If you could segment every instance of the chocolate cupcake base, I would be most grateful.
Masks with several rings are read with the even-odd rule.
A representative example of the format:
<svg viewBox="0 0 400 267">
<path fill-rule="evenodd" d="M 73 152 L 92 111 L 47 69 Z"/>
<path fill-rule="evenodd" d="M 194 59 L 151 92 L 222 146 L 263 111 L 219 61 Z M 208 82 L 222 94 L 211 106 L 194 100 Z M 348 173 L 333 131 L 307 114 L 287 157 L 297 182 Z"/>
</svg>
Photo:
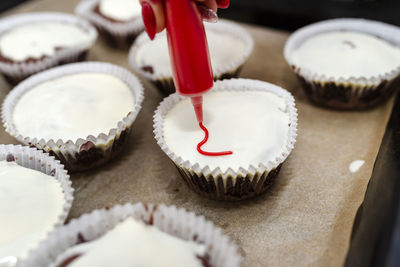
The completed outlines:
<svg viewBox="0 0 400 267">
<path fill-rule="evenodd" d="M 57 219 L 53 222 L 52 226 L 47 229 L 47 233 L 44 233 L 38 236 L 33 232 L 31 238 L 25 230 L 18 235 L 18 227 L 12 229 L 16 234 L 13 236 L 17 239 L 11 239 L 10 247 L 9 248 L 3 246 L 2 249 L 17 252 L 16 247 L 12 248 L 12 244 L 19 244 L 25 240 L 31 244 L 29 248 L 26 252 L 19 251 L 21 255 L 13 255 L 13 258 L 18 259 L 17 265 L 7 265 L 7 262 L 0 263 L 0 266 L 19 266 L 20 262 L 26 259 L 28 255 L 32 250 L 36 249 L 40 242 L 43 242 L 48 236 L 51 233 L 63 225 L 68 216 L 73 200 L 74 189 L 72 187 L 70 177 L 62 164 L 52 156 L 37 149 L 26 146 L 7 144 L 9 145 L 0 144 L 0 161 L 14 162 L 23 167 L 41 172 L 54 178 L 59 186 L 59 193 L 63 195 L 63 207 L 58 211 Z M 34 219 L 34 213 L 24 218 L 17 218 L 20 219 Z M 22 192 L 31 189 L 26 186 L 20 188 Z M 2 192 L 3 199 L 7 197 L 7 193 L 14 194 L 11 192 Z M 15 208 L 19 207 L 16 203 Z M 32 238 L 37 238 L 37 240 L 33 240 Z M 49 201 L 54 200 L 50 198 Z M 5 212 L 3 208 L 2 212 Z"/>
<path fill-rule="evenodd" d="M 84 171 L 104 164 L 116 157 L 121 151 L 123 146 L 126 144 L 132 128 L 127 128 L 107 144 L 97 145 L 94 143 L 97 141 L 86 141 L 82 144 L 78 144 L 79 150 L 74 149 L 67 147 L 69 146 L 68 142 L 58 150 L 42 144 L 41 142 L 35 143 L 28 143 L 29 146 L 38 148 L 46 152 L 60 160 L 65 167 L 71 172 L 75 172 Z"/>
<path fill-rule="evenodd" d="M 162 231 L 178 238 L 203 244 L 207 247 L 205 257 L 200 257 L 201 262 L 206 266 L 233 267 L 237 267 L 241 266 L 242 258 L 238 252 L 237 246 L 229 240 L 227 236 L 222 233 L 221 229 L 214 226 L 212 222 L 205 220 L 204 216 L 198 216 L 191 212 L 171 206 L 147 204 L 138 203 L 134 204 L 129 204 L 121 205 L 110 208 L 96 210 L 77 219 L 73 220 L 68 224 L 60 228 L 40 244 L 38 248 L 30 253 L 27 259 L 21 262 L 19 266 L 24 267 L 61 266 L 55 264 L 62 259 L 59 257 L 67 250 L 77 244 L 97 239 L 112 229 L 118 224 L 128 218 L 131 218 L 142 221 L 157 228 Z"/>
<path fill-rule="evenodd" d="M 254 44 L 252 37 L 245 29 L 240 26 L 226 20 L 220 20 L 218 23 L 206 25 L 206 29 L 216 33 L 230 34 L 244 44 L 245 48 L 242 54 L 231 55 L 236 59 L 230 62 L 229 60 L 220 66 L 213 66 L 214 81 L 233 78 L 237 78 L 243 66 L 253 50 Z M 133 44 L 129 53 L 129 63 L 134 70 L 156 86 L 157 89 L 162 93 L 166 95 L 173 94 L 176 90 L 173 81 L 172 72 L 160 73 L 155 72 L 155 66 L 141 64 L 137 60 L 137 54 L 140 48 L 150 42 L 147 33 L 141 33 Z"/>
<path fill-rule="evenodd" d="M 397 77 L 391 80 L 383 80 L 377 85 L 364 86 L 353 84 L 338 84 L 334 82 L 326 82 L 322 83 L 309 81 L 299 74 L 297 76 L 307 97 L 315 104 L 324 107 L 340 110 L 362 110 L 372 108 L 386 101 L 400 85 L 400 76 Z"/>
<path fill-rule="evenodd" d="M 174 94 L 167 97 L 161 102 L 156 111 L 154 117 L 154 132 L 157 143 L 164 152 L 171 160 L 175 165 L 185 182 L 192 190 L 201 195 L 215 200 L 232 201 L 237 201 L 251 198 L 266 192 L 273 183 L 279 172 L 282 165 L 293 149 L 296 140 L 297 132 L 297 111 L 293 96 L 287 91 L 275 85 L 260 81 L 245 79 L 231 79 L 216 82 L 212 90 L 216 92 L 220 91 L 241 92 L 245 91 L 254 92 L 258 91 L 269 92 L 278 96 L 285 100 L 286 106 L 285 112 L 288 114 L 289 122 L 288 137 L 287 141 L 282 148 L 282 152 L 277 155 L 275 159 L 266 159 L 248 166 L 235 167 L 235 169 L 229 168 L 223 170 L 217 166 L 212 168 L 207 165 L 201 165 L 197 162 L 192 162 L 187 158 L 183 158 L 170 149 L 164 138 L 164 120 L 170 110 L 181 101 L 185 99 L 184 97 Z"/>
<path fill-rule="evenodd" d="M 139 80 L 130 72 L 120 67 L 108 63 L 92 62 L 71 64 L 55 68 L 35 75 L 23 81 L 11 91 L 4 101 L 2 108 L 2 119 L 4 127 L 8 133 L 22 143 L 42 150 L 58 158 L 70 172 L 82 171 L 90 169 L 101 165 L 109 161 L 118 155 L 128 140 L 129 135 L 132 129 L 132 125 L 141 108 L 141 104 L 144 98 L 143 93 L 143 88 Z M 110 74 L 118 78 L 128 86 L 135 100 L 131 111 L 119 121 L 115 121 L 115 128 L 111 129 L 107 132 L 87 136 L 83 136 L 75 141 L 69 140 L 47 140 L 21 135 L 16 128 L 13 121 L 13 111 L 15 107 L 22 95 L 37 85 L 52 79 L 72 74 L 83 72 L 84 71 L 89 72 Z M 93 114 L 81 114 L 89 117 Z"/>
<path fill-rule="evenodd" d="M 90 37 L 90 41 L 75 46 L 59 47 L 55 48 L 55 52 L 50 56 L 43 56 L 40 58 L 29 58 L 24 61 L 14 61 L 0 55 L 0 72 L 10 84 L 14 85 L 32 75 L 50 68 L 68 63 L 84 61 L 89 50 L 95 42 L 97 38 L 97 32 L 95 28 L 86 21 L 70 14 L 54 12 L 41 12 L 39 13 L 30 13 L 11 16 L 3 19 L 0 24 L 0 34 L 1 34 L 17 26 L 32 23 L 50 21 L 65 23 L 76 25 L 86 31 Z"/>
<path fill-rule="evenodd" d="M 233 201 L 237 201 L 252 198 L 266 192 L 272 185 L 281 168 L 282 164 L 281 164 L 269 172 L 257 173 L 254 175 L 248 174 L 244 177 L 240 175 L 236 176 L 237 177 L 230 176 L 226 178 L 226 182 L 224 182 L 224 178 L 220 175 L 216 177 L 210 175 L 206 176 L 203 174 L 197 174 L 190 170 L 175 164 L 183 179 L 190 188 L 202 196 L 216 200 Z"/>
<path fill-rule="evenodd" d="M 355 77 L 350 73 L 344 77 L 330 77 L 321 70 L 317 73 L 300 66 L 293 59 L 293 52 L 297 49 L 307 40 L 311 37 L 321 34 L 334 31 L 344 31 L 355 32 L 369 35 L 383 40 L 388 43 L 398 47 L 400 45 L 399 28 L 385 23 L 370 20 L 349 18 L 339 18 L 318 22 L 304 27 L 298 30 L 291 35 L 285 44 L 284 53 L 285 58 L 288 64 L 293 70 L 297 76 L 303 88 L 305 93 L 311 102 L 319 106 L 340 110 L 363 110 L 372 108 L 386 101 L 400 85 L 400 64 L 395 68 L 384 73 L 378 73 L 374 76 L 359 76 Z"/>
<path fill-rule="evenodd" d="M 15 86 L 16 85 L 23 80 L 31 75 L 44 70 L 48 68 L 45 66 L 41 69 L 36 69 L 35 72 L 31 73 L 21 73 L 9 72 L 5 70 L 4 69 L 3 76 L 7 82 L 11 85 Z M 77 62 L 81 62 L 86 60 L 89 50 L 85 50 L 78 54 L 67 58 L 63 58 L 61 59 L 56 63 L 55 63 L 53 67 L 55 67 L 70 63 Z M 18 62 L 14 64 L 18 65 Z"/>
<path fill-rule="evenodd" d="M 114 48 L 118 48 L 124 50 L 128 50 L 138 35 L 140 33 L 135 33 L 129 34 L 122 36 L 114 34 L 101 27 L 97 27 L 97 29 L 100 35 L 108 44 L 110 46 Z"/>
<path fill-rule="evenodd" d="M 100 13 L 99 8 L 99 0 L 82 0 L 75 9 L 75 13 L 84 18 L 94 25 L 96 27 L 103 39 L 107 41 L 110 46 L 114 48 L 127 49 L 131 46 L 133 42 L 140 33 L 144 31 L 144 26 L 142 21 L 141 16 L 135 17 L 134 19 L 127 21 L 119 21 L 106 17 Z"/>
</svg>

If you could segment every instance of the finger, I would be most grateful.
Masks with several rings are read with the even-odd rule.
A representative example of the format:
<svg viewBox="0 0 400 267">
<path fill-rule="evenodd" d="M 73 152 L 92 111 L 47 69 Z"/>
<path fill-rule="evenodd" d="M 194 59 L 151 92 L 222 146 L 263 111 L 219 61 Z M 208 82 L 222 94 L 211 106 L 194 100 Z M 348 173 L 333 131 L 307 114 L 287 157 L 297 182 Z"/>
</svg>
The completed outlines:
<svg viewBox="0 0 400 267">
<path fill-rule="evenodd" d="M 211 9 L 215 12 L 217 12 L 218 5 L 217 7 L 217 1 L 215 0 L 204 0 L 199 2 L 201 2 L 201 3 Z"/>
<path fill-rule="evenodd" d="M 230 3 L 230 0 L 216 0 L 216 3 L 219 9 L 220 8 L 225 9 L 229 7 Z"/>
<path fill-rule="evenodd" d="M 142 17 L 145 28 L 146 31 L 150 38 L 152 40 L 157 32 L 161 32 L 165 27 L 165 22 L 164 11 L 163 6 L 161 0 L 140 0 L 142 7 Z"/>
<path fill-rule="evenodd" d="M 203 4 L 201 3 L 197 3 L 197 5 L 203 20 L 208 22 L 215 23 L 218 21 L 218 17 L 217 13 Z"/>
</svg>

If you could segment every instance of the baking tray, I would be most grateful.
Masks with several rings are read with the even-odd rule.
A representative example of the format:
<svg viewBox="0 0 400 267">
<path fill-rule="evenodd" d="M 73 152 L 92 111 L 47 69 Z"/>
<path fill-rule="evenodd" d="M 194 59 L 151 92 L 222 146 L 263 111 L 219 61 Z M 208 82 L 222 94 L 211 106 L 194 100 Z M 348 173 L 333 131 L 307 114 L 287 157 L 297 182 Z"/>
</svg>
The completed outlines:
<svg viewBox="0 0 400 267">
<path fill-rule="evenodd" d="M 255 26 L 243 25 L 254 36 L 255 48 L 240 77 L 257 79 L 277 84 L 289 90 L 295 97 L 299 115 L 299 123 L 297 143 L 291 155 L 285 163 L 273 187 L 264 195 L 247 201 L 235 203 L 213 201 L 196 195 L 185 185 L 175 167 L 157 145 L 152 133 L 152 114 L 164 96 L 143 79 L 145 94 L 143 108 L 133 126 L 133 132 L 122 154 L 109 164 L 91 171 L 71 175 L 75 192 L 75 198 L 69 219 L 74 218 L 94 209 L 130 202 L 142 202 L 163 203 L 188 209 L 211 220 L 237 243 L 244 258 L 243 266 L 341 266 L 345 263 L 356 213 L 364 198 L 365 192 L 393 105 L 393 99 L 375 109 L 362 112 L 340 112 L 319 108 L 310 104 L 303 93 L 297 80 L 283 58 L 282 50 L 289 33 Z M 32 0 L 2 15 L 36 11 L 53 11 L 72 12 L 79 0 Z M 90 60 L 111 62 L 128 68 L 127 51 L 115 50 L 100 40 L 88 55 Z M 355 160 L 365 160 L 364 165 L 355 173 L 350 172 L 349 165 Z M 4 80 L 0 80 L 0 99 L 4 98 L 11 88 Z M 0 128 L 0 143 L 17 143 Z M 347 263 L 355 256 L 352 251 L 360 231 L 354 237 Z M 368 230 L 363 236 L 368 238 Z M 360 222 L 366 221 L 362 216 Z"/>
<path fill-rule="evenodd" d="M 400 98 L 396 97 L 396 102 L 381 145 L 367 189 L 364 200 L 357 213 L 353 227 L 351 243 L 345 265 L 347 267 L 371 267 L 375 266 L 390 267 L 400 266 L 400 175 Z"/>
</svg>

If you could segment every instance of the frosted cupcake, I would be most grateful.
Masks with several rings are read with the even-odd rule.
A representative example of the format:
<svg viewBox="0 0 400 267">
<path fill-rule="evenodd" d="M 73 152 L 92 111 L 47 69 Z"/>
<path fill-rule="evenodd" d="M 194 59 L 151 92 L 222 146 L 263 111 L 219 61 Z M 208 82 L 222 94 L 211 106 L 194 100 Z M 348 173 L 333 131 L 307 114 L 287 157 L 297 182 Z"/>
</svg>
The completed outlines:
<svg viewBox="0 0 400 267">
<path fill-rule="evenodd" d="M 338 109 L 362 109 L 372 107 L 382 102 L 390 96 L 394 90 L 398 81 L 400 70 L 400 30 L 396 27 L 382 23 L 357 19 L 336 19 L 313 24 L 296 31 L 288 40 L 285 47 L 285 57 L 298 76 L 308 97 L 316 104 Z"/>
<path fill-rule="evenodd" d="M 108 63 L 92 63 L 72 64 L 60 67 L 35 75 L 21 83 L 7 96 L 3 104 L 3 121 L 6 131 L 22 143 L 33 146 L 55 155 L 65 164 L 66 168 L 72 171 L 85 170 L 104 163 L 111 159 L 120 151 L 128 137 L 133 123 L 140 109 L 143 98 L 143 87 L 135 76 L 126 70 Z"/>
<path fill-rule="evenodd" d="M 205 23 L 207 37 L 212 67 L 215 80 L 236 77 L 237 77 L 243 65 L 253 50 L 253 42 L 252 38 L 246 30 L 237 24 L 223 20 L 216 23 Z M 135 71 L 151 81 L 163 92 L 167 94 L 175 92 L 172 75 L 171 65 L 168 50 L 167 40 L 165 32 L 157 35 L 152 42 L 145 33 L 141 34 L 134 43 L 130 51 L 129 58 L 130 64 Z"/>
<path fill-rule="evenodd" d="M 72 196 L 73 190 L 68 176 L 62 165 L 47 154 L 33 148 L 10 145 L 0 145 L 0 214 L 1 218 L 0 237 L 0 264 L 5 264 L 1 266 L 15 266 L 15 264 L 26 258 L 29 252 L 37 247 L 55 227 L 61 226 L 66 218 L 72 202 Z"/>
<path fill-rule="evenodd" d="M 0 20 L 0 71 L 11 83 L 15 83 L 37 72 L 65 63 L 84 60 L 87 53 L 90 48 L 94 43 L 97 37 L 97 33 L 94 27 L 89 24 L 85 21 L 71 15 L 62 13 L 29 13 L 26 14 L 10 16 Z"/>
<path fill-rule="evenodd" d="M 117 47 L 126 48 L 130 46 L 138 34 L 144 30 L 144 26 L 142 22 L 141 13 L 141 6 L 139 1 L 125 0 L 82 0 L 76 8 L 75 12 L 95 25 L 100 32 L 113 47 Z"/>
<path fill-rule="evenodd" d="M 198 267 L 239 267 L 241 258 L 237 252 L 236 246 L 230 242 L 228 238 L 221 233 L 221 229 L 217 228 L 211 223 L 193 213 L 174 207 L 167 207 L 163 205 L 148 205 L 139 203 L 134 205 L 127 204 L 106 210 L 98 210 L 80 217 L 57 231 L 44 242 L 40 246 L 37 250 L 32 252 L 27 260 L 22 262 L 21 266 L 38 267 L 58 267 L 108 266 L 115 265 L 120 267 L 137 266 L 148 266 L 157 267 L 167 266 Z"/>
<path fill-rule="evenodd" d="M 175 164 L 186 182 L 194 191 L 211 198 L 222 200 L 240 200 L 258 195 L 266 191 L 278 173 L 282 164 L 290 153 L 295 142 L 297 123 L 297 111 L 295 107 L 294 100 L 290 93 L 279 87 L 265 82 L 243 79 L 230 79 L 232 80 L 217 81 L 211 91 L 204 95 L 204 124 L 209 130 L 209 140 L 201 148 L 206 151 L 233 151 L 231 155 L 213 157 L 200 154 L 196 148 L 199 142 L 204 138 L 204 134 L 198 125 L 189 99 L 174 94 L 164 99 L 156 111 L 154 118 L 154 131 L 157 142 L 161 148 Z"/>
</svg>

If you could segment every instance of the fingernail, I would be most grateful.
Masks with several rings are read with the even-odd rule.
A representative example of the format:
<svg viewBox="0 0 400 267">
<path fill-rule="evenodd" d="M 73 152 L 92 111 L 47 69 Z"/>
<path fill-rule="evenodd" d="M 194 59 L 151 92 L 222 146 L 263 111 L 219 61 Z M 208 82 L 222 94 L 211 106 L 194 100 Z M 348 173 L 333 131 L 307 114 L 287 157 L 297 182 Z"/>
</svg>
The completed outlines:
<svg viewBox="0 0 400 267">
<path fill-rule="evenodd" d="M 156 20 L 155 15 L 152 8 L 150 4 L 146 2 L 142 2 L 142 17 L 145 29 L 150 39 L 153 40 L 155 36 L 156 32 Z"/>
<path fill-rule="evenodd" d="M 210 22 L 214 23 L 218 21 L 218 16 L 216 12 L 215 12 L 211 9 L 201 4 L 198 4 L 198 7 L 202 17 L 204 21 Z"/>
<path fill-rule="evenodd" d="M 222 9 L 228 8 L 230 4 L 230 0 L 216 0 L 218 8 L 224 8 Z"/>
</svg>

